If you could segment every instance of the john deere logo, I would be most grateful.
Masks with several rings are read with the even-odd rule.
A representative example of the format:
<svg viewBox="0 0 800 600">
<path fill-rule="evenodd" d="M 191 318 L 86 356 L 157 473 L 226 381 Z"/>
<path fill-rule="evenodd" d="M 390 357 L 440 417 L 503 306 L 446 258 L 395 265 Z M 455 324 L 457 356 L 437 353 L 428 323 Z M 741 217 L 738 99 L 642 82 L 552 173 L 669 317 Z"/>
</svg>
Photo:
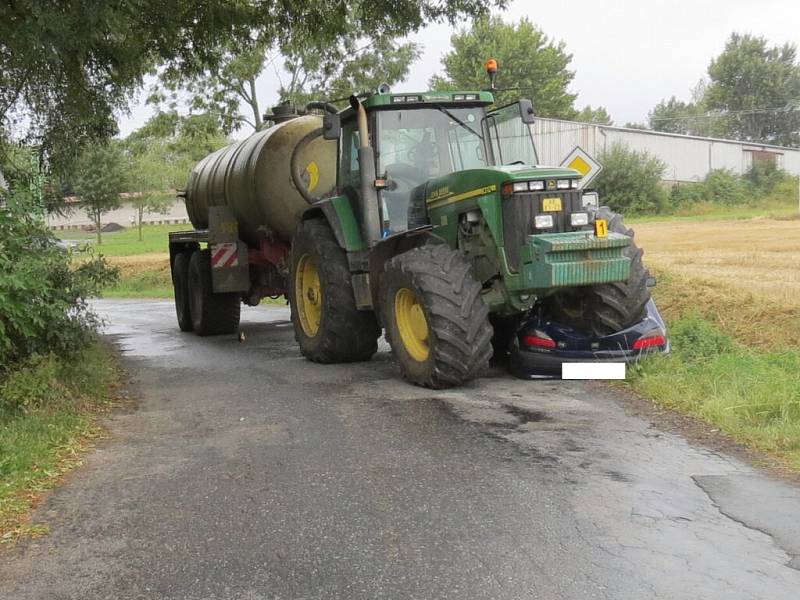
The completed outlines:
<svg viewBox="0 0 800 600">
<path fill-rule="evenodd" d="M 547 183 L 547 189 L 550 190 L 556 189 L 556 181 L 554 180 L 548 180 Z"/>
</svg>

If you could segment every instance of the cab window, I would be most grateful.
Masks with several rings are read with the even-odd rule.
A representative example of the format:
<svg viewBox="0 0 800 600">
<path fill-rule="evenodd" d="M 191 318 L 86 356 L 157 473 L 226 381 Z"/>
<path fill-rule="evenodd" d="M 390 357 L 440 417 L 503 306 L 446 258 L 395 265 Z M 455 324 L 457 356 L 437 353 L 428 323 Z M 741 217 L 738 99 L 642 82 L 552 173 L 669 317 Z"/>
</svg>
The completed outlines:
<svg viewBox="0 0 800 600">
<path fill-rule="evenodd" d="M 496 163 L 500 165 L 519 164 L 534 165 L 538 162 L 529 125 L 522 121 L 519 105 L 515 103 L 498 109 L 490 113 L 487 120 L 490 133 L 491 143 Z"/>
<path fill-rule="evenodd" d="M 343 189 L 347 187 L 352 187 L 358 190 L 360 182 L 358 156 L 358 150 L 360 143 L 359 134 L 355 120 L 342 125 L 342 134 L 341 138 L 342 150 L 340 154 L 339 171 L 339 187 Z"/>
</svg>

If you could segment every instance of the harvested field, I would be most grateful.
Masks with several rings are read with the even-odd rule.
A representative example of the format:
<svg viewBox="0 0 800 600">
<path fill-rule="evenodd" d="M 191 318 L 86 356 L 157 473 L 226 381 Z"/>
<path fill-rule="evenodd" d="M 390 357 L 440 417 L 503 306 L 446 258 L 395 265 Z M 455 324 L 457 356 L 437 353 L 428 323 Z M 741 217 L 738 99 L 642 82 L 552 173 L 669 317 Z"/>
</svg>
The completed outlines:
<svg viewBox="0 0 800 600">
<path fill-rule="evenodd" d="M 766 348 L 797 347 L 800 336 L 800 220 L 751 219 L 747 220 L 639 223 L 635 226 L 637 241 L 645 250 L 645 261 L 661 280 L 655 294 L 668 319 L 695 311 L 713 321 L 729 334 L 748 345 Z"/>
</svg>

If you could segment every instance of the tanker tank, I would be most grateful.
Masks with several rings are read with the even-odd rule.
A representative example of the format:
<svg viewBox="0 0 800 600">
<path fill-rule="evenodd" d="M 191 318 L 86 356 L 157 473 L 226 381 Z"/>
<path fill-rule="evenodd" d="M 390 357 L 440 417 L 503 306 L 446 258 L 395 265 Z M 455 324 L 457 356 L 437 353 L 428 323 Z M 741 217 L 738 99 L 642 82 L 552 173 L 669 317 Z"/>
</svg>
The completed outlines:
<svg viewBox="0 0 800 600">
<path fill-rule="evenodd" d="M 300 177 L 311 197 L 322 197 L 334 190 L 336 179 L 336 141 L 325 140 L 320 136 L 307 141 L 307 136 L 322 126 L 322 118 L 317 116 L 303 116 L 284 121 L 219 150 L 202 159 L 191 172 L 187 183 L 186 198 L 187 211 L 192 224 L 197 229 L 208 229 L 208 206 L 229 206 L 238 223 L 240 238 L 251 245 L 257 244 L 258 230 L 269 230 L 281 241 L 289 242 L 308 202 L 295 186 L 291 173 L 291 158 L 296 149 Z M 305 138 L 307 142 L 297 149 Z"/>
</svg>

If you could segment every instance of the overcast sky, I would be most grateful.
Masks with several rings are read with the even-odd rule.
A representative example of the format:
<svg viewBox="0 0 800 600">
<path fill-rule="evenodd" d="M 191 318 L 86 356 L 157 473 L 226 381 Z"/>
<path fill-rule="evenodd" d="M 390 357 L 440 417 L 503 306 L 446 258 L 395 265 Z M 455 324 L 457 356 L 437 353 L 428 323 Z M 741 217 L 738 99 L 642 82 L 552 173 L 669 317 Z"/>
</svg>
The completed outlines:
<svg viewBox="0 0 800 600">
<path fill-rule="evenodd" d="M 573 56 L 571 67 L 575 74 L 571 90 L 578 94 L 577 107 L 582 108 L 586 104 L 606 106 L 616 124 L 646 120 L 647 112 L 661 99 L 674 95 L 688 101 L 691 90 L 706 71 L 710 59 L 721 52 L 730 33 L 736 31 L 763 35 L 773 44 L 800 43 L 800 3 L 796 0 L 635 0 L 573 0 L 567 2 L 513 0 L 507 11 L 501 13 L 506 21 L 516 21 L 525 15 L 553 39 L 565 41 L 568 52 Z M 394 87 L 395 91 L 426 90 L 429 77 L 441 69 L 441 57 L 449 48 L 449 39 L 454 29 L 449 25 L 434 25 L 410 37 L 424 46 L 423 57 L 413 65 L 407 81 Z M 269 68 L 258 81 L 260 100 L 265 109 L 276 101 L 279 84 L 275 71 Z M 131 116 L 120 119 L 121 134 L 126 135 L 143 124 L 153 111 L 142 103 L 135 103 Z"/>
</svg>

